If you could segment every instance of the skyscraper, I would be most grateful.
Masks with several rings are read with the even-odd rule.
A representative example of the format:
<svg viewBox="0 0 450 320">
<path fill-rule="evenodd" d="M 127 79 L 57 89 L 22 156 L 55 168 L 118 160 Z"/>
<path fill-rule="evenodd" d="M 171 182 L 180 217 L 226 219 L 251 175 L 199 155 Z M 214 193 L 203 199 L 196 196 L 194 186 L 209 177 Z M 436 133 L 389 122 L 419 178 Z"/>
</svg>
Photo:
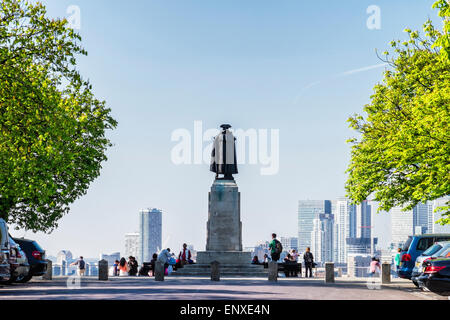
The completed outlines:
<svg viewBox="0 0 450 320">
<path fill-rule="evenodd" d="M 320 213 L 321 214 L 327 213 L 331 214 L 331 201 L 327 200 L 300 200 L 298 208 L 298 251 L 304 251 L 307 247 L 311 247 L 311 236 L 314 226 L 314 219 L 318 218 Z"/>
<path fill-rule="evenodd" d="M 426 202 L 428 203 L 419 203 L 413 210 L 414 222 L 414 226 L 415 230 L 420 229 L 420 233 L 424 234 L 427 233 L 432 233 L 433 227 L 432 229 L 433 219 L 433 206 L 431 202 Z"/>
<path fill-rule="evenodd" d="M 313 220 L 313 229 L 311 233 L 311 250 L 315 256 L 315 261 L 320 262 L 329 262 L 333 261 L 333 235 L 334 219 L 333 215 L 328 213 L 319 214 L 317 218 Z"/>
<path fill-rule="evenodd" d="M 144 209 L 140 211 L 139 220 L 140 225 L 140 229 L 139 236 L 140 234 L 139 245 L 139 263 L 146 262 L 150 262 L 153 254 L 157 252 L 162 249 L 162 211 L 153 207 L 152 209 Z"/>
<path fill-rule="evenodd" d="M 356 237 L 356 206 L 352 204 L 350 200 L 346 198 L 339 198 L 336 202 L 333 212 L 334 218 L 334 261 L 338 263 L 343 263 L 347 262 L 347 246 L 346 239 Z"/>
<path fill-rule="evenodd" d="M 139 256 L 139 246 L 140 234 L 138 233 L 128 233 L 126 234 L 125 235 L 125 251 L 124 256 L 127 257 L 131 256 L 136 257 L 137 260 Z"/>
<path fill-rule="evenodd" d="M 409 236 L 416 234 L 435 233 L 441 233 L 450 232 L 450 226 L 443 227 L 435 224 L 435 221 L 439 219 L 434 211 L 437 206 L 441 206 L 445 204 L 445 200 L 439 199 L 432 202 L 420 203 L 413 208 L 412 210 L 402 211 L 403 207 L 398 207 L 392 208 L 390 212 L 391 216 L 392 240 L 393 247 L 399 247 L 403 245 Z"/>
<path fill-rule="evenodd" d="M 372 226 L 371 219 L 371 206 L 368 200 L 364 200 L 362 203 L 356 206 L 356 238 L 372 239 L 371 238 L 371 230 Z"/>
<path fill-rule="evenodd" d="M 403 211 L 403 207 L 395 207 L 390 210 L 391 220 L 392 237 L 391 237 L 394 247 L 402 247 L 408 238 L 410 236 L 414 234 L 414 226 L 415 228 L 414 221 L 414 210 Z"/>
</svg>

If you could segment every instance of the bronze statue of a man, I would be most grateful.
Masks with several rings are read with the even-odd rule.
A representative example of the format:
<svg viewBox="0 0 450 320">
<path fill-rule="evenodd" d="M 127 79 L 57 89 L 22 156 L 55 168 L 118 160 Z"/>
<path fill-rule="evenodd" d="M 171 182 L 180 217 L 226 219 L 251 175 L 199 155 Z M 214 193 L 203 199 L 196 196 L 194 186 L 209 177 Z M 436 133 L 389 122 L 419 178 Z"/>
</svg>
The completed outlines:
<svg viewBox="0 0 450 320">
<path fill-rule="evenodd" d="M 212 152 L 211 156 L 211 160 L 210 171 L 215 172 L 216 174 L 216 179 L 219 179 L 219 174 L 224 174 L 223 180 L 234 180 L 232 175 L 238 173 L 237 167 L 236 154 L 236 150 L 235 141 L 236 139 L 230 130 L 231 125 L 225 124 L 220 126 L 222 128 L 222 132 L 217 135 L 214 140 Z"/>
</svg>

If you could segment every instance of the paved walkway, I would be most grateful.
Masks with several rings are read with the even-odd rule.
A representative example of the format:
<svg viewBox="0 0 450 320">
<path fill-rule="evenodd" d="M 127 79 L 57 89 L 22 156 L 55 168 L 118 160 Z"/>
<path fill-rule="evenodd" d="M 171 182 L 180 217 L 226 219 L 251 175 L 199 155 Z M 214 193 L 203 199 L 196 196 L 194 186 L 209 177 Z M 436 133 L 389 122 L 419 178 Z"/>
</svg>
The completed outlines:
<svg viewBox="0 0 450 320">
<path fill-rule="evenodd" d="M 82 279 L 79 288 L 70 289 L 67 285 L 67 277 L 56 277 L 51 281 L 35 279 L 26 284 L 18 284 L 0 287 L 0 296 L 1 300 L 10 299 L 47 299 L 54 300 L 77 299 L 127 299 L 136 300 L 149 299 L 178 300 L 198 300 L 219 299 L 223 300 L 240 299 L 266 299 L 325 300 L 346 300 L 350 299 L 363 300 L 412 300 L 435 299 L 447 300 L 449 298 L 430 293 L 420 292 L 409 280 L 395 279 L 391 285 L 368 285 L 374 289 L 369 289 L 366 281 L 360 280 L 337 279 L 335 284 L 325 284 L 322 279 L 282 278 L 276 283 L 269 283 L 267 279 L 251 278 L 233 278 L 223 279 L 219 282 L 212 282 L 207 278 L 167 277 L 164 282 L 157 282 L 152 278 L 127 277 L 121 278 L 112 278 L 108 281 L 99 281 L 94 278 L 87 277 Z"/>
</svg>

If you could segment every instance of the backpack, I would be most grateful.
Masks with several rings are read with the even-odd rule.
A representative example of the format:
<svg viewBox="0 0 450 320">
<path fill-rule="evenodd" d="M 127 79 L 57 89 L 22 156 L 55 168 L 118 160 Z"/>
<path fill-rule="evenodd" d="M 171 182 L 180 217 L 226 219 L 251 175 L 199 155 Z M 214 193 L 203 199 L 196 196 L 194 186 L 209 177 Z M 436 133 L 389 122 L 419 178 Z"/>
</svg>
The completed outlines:
<svg viewBox="0 0 450 320">
<path fill-rule="evenodd" d="M 275 253 L 280 254 L 281 254 L 282 250 L 283 252 L 283 247 L 280 241 L 279 241 L 275 239 Z"/>
<path fill-rule="evenodd" d="M 313 263 L 313 258 L 311 253 L 310 252 L 306 252 L 305 255 L 304 259 L 306 263 Z"/>
<path fill-rule="evenodd" d="M 79 269 L 85 269 L 85 261 L 83 260 L 79 260 Z"/>
</svg>

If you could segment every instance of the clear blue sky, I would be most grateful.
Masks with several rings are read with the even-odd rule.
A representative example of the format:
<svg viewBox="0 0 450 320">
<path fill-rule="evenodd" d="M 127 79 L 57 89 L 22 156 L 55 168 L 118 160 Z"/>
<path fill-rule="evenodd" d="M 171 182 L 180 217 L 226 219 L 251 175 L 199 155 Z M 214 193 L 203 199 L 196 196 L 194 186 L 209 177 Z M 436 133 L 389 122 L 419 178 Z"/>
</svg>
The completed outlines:
<svg viewBox="0 0 450 320">
<path fill-rule="evenodd" d="M 109 150 L 109 161 L 105 163 L 101 175 L 92 185 L 87 195 L 75 202 L 70 213 L 60 221 L 60 227 L 50 235 L 26 233 L 28 237 L 36 237 L 51 255 L 62 249 L 70 249 L 76 255 L 95 257 L 101 252 L 123 251 L 125 233 L 138 230 L 138 209 L 155 206 L 163 210 L 163 241 L 167 239 L 166 245 L 178 250 L 183 242 L 192 243 L 198 249 L 204 249 L 206 236 L 207 194 L 214 177 L 206 165 L 173 165 L 170 156 L 175 143 L 171 141 L 171 133 L 178 128 L 193 130 L 194 120 L 202 120 L 205 128 L 214 128 L 226 122 L 237 128 L 280 129 L 280 172 L 275 176 L 261 176 L 258 165 L 241 165 L 237 181 L 240 188 L 244 246 L 254 245 L 256 241 L 267 239 L 272 232 L 287 236 L 297 236 L 297 203 L 299 199 L 333 199 L 344 194 L 345 172 L 349 158 L 349 148 L 344 141 L 355 134 L 348 129 L 346 121 L 350 114 L 360 112 L 369 99 L 374 85 L 381 80 L 383 68 L 376 68 L 343 76 L 335 77 L 345 72 L 379 64 L 375 49 L 383 53 L 392 39 L 405 39 L 404 27 L 419 28 L 428 17 L 436 19 L 436 12 L 430 9 L 433 1 L 419 0 L 272 1 L 256 0 L 238 1 L 174 0 L 168 1 L 54 0 L 45 2 L 52 17 L 68 16 L 66 10 L 69 5 L 78 5 L 81 11 L 81 31 L 83 45 L 90 55 L 79 59 L 79 68 L 84 76 L 90 79 L 98 97 L 106 100 L 120 126 L 110 136 L 115 146 Z M 366 26 L 368 5 L 378 5 L 381 10 L 381 30 L 369 30 Z M 15 235 L 23 235 L 24 231 L 14 231 Z"/>
</svg>

